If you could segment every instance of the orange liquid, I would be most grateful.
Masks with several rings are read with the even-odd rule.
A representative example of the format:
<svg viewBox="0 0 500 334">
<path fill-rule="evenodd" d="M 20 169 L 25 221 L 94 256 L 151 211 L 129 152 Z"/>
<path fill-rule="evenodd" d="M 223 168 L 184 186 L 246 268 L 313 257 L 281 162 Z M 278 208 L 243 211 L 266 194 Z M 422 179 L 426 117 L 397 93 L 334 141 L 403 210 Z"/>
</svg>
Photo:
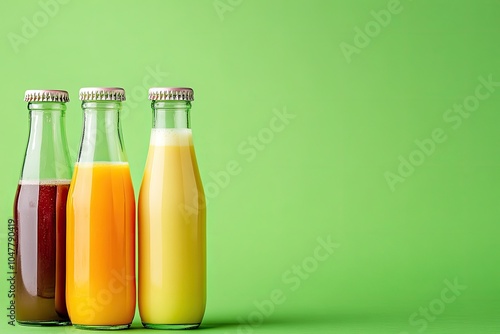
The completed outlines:
<svg viewBox="0 0 500 334">
<path fill-rule="evenodd" d="M 67 200 L 67 278 L 66 299 L 69 316 L 73 324 L 84 326 L 120 326 L 130 324 L 134 318 L 136 297 L 135 274 L 135 201 L 128 163 L 85 163 L 76 165 Z"/>
</svg>

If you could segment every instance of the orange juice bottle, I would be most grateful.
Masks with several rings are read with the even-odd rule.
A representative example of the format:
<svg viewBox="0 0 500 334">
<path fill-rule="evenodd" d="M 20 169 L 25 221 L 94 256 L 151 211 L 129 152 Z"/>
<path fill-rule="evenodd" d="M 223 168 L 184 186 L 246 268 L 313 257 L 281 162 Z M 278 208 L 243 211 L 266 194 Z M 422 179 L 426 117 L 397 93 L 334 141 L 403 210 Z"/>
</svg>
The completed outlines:
<svg viewBox="0 0 500 334">
<path fill-rule="evenodd" d="M 142 322 L 146 328 L 161 329 L 183 329 L 196 328 L 200 325 L 205 311 L 206 293 L 205 221 L 206 217 L 205 199 L 193 145 L 189 119 L 189 112 L 193 98 L 193 91 L 188 88 L 151 88 L 149 94 L 153 109 L 153 128 L 151 132 L 149 151 L 139 196 L 138 208 L 139 256 L 139 309 Z"/>
<path fill-rule="evenodd" d="M 125 100 L 125 91 L 120 88 L 81 88 L 80 93 L 84 115 L 84 126 L 79 156 L 76 164 L 67 199 L 67 230 L 66 297 L 68 312 L 72 323 L 77 327 L 89 329 L 123 329 L 129 327 L 134 317 L 136 301 L 135 268 L 135 202 L 131 178 L 122 138 L 119 114 L 121 107 L 121 101 Z"/>
</svg>

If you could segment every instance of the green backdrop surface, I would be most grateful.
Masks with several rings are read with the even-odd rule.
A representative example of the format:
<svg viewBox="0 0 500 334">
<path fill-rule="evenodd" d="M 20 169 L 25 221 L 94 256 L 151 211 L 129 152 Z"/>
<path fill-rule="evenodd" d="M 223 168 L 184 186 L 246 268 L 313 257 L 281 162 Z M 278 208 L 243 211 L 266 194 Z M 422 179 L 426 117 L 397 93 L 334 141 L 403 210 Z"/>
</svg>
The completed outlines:
<svg viewBox="0 0 500 334">
<path fill-rule="evenodd" d="M 328 1 L 284 0 L 156 0 L 134 1 L 60 0 L 20 1 L 0 1 L 1 144 L 0 251 L 0 306 L 2 310 L 1 333 L 77 333 L 72 327 L 35 329 L 8 325 L 7 228 L 28 134 L 28 117 L 23 95 L 25 89 L 64 89 L 70 92 L 67 115 L 68 140 L 73 161 L 78 149 L 83 122 L 77 89 L 87 86 L 120 86 L 128 92 L 122 117 L 124 139 L 137 196 L 148 149 L 151 115 L 146 89 L 152 86 L 186 86 L 195 88 L 192 117 L 195 146 L 208 201 L 208 303 L 203 329 L 218 333 L 500 333 L 500 271 L 499 260 L 500 186 L 500 2 L 491 0 L 389 0 Z M 133 328 L 140 331 L 140 319 L 137 313 Z"/>
</svg>

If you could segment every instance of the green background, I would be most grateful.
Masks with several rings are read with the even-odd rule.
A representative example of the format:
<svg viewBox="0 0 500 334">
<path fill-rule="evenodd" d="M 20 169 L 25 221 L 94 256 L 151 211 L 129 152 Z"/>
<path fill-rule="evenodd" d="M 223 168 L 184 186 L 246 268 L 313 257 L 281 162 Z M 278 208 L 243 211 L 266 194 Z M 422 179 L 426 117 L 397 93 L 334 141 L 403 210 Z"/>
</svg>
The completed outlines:
<svg viewBox="0 0 500 334">
<path fill-rule="evenodd" d="M 1 145 L 2 155 L 0 217 L 4 225 L 1 235 L 0 267 L 6 279 L 7 264 L 6 233 L 28 134 L 28 117 L 23 95 L 25 89 L 66 89 L 71 94 L 67 114 L 68 142 L 75 160 L 83 124 L 77 89 L 87 86 L 121 86 L 127 91 L 126 111 L 122 114 L 124 139 L 137 195 L 147 154 L 151 117 L 146 91 L 149 86 L 187 86 L 195 89 L 192 117 L 195 145 L 202 177 L 208 193 L 208 303 L 203 328 L 219 333 L 500 333 L 500 268 L 498 264 L 500 199 L 500 87 L 481 86 L 480 77 L 500 83 L 500 2 L 491 0 L 448 1 L 402 0 L 398 4 L 392 1 L 221 0 L 67 1 L 63 4 L 49 0 L 33 1 L 0 1 Z M 318 262 L 312 258 L 320 238 L 328 238 L 341 245 L 326 259 Z M 273 290 L 282 290 L 285 300 L 259 319 L 257 304 L 269 299 Z M 416 165 L 391 187 L 385 173 L 397 175 L 402 159 L 416 161 Z M 281 131 L 269 132 L 275 112 L 293 114 Z M 240 167 L 225 183 L 216 184 L 213 176 L 226 170 L 229 162 Z M 1 332 L 32 333 L 32 328 L 7 326 L 7 318 L 2 314 Z M 0 280 L 0 305 L 6 315 L 8 305 L 6 280 Z M 451 302 L 443 302 L 442 293 L 451 298 L 445 281 L 462 285 Z M 444 141 L 428 143 L 435 128 L 444 133 Z M 447 110 L 465 102 L 471 111 L 462 114 Z M 294 265 L 307 266 L 308 276 L 291 273 Z M 241 152 L 261 136 L 253 154 Z M 77 332 L 69 328 L 36 330 L 40 332 Z M 489 97 L 475 100 L 476 88 Z M 426 142 L 427 155 L 414 141 Z M 142 328 L 137 314 L 133 328 Z M 431 310 L 427 318 L 421 314 L 425 308 Z"/>
</svg>

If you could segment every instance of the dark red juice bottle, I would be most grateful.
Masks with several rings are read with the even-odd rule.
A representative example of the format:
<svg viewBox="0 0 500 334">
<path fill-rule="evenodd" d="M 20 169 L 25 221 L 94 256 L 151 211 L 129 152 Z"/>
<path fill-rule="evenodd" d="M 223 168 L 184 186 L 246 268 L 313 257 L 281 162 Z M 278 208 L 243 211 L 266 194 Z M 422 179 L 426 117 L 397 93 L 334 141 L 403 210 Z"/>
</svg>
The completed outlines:
<svg viewBox="0 0 500 334">
<path fill-rule="evenodd" d="M 66 208 L 66 202 L 72 171 L 66 139 L 65 124 L 65 103 L 69 101 L 67 92 L 55 90 L 29 90 L 25 95 L 30 115 L 30 132 L 21 175 L 14 202 L 14 217 L 16 224 L 16 321 L 22 325 L 65 325 L 70 324 L 65 301 Z"/>
</svg>

